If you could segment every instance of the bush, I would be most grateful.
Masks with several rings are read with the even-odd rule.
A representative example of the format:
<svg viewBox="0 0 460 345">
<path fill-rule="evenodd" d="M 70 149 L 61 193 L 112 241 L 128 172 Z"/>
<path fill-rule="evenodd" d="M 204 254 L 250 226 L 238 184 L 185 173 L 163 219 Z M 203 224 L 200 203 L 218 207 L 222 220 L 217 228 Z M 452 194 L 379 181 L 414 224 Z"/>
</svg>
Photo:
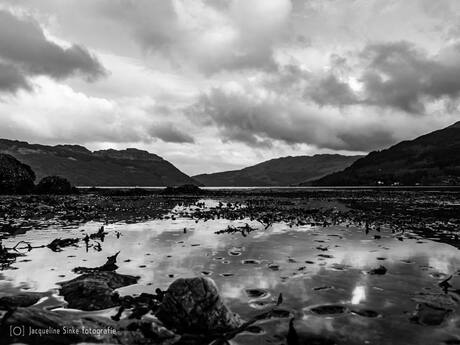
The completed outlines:
<svg viewBox="0 0 460 345">
<path fill-rule="evenodd" d="M 40 180 L 35 189 L 37 194 L 57 194 L 59 195 L 72 194 L 77 192 L 77 189 L 71 185 L 71 184 L 67 179 L 57 176 L 47 176 Z"/>
<path fill-rule="evenodd" d="M 32 192 L 34 187 L 35 174 L 29 166 L 20 162 L 12 156 L 7 154 L 0 154 L 0 194 L 26 194 Z"/>
<path fill-rule="evenodd" d="M 166 187 L 162 192 L 162 194 L 168 194 L 166 195 L 177 194 L 202 194 L 203 192 L 204 191 L 197 186 L 192 184 L 186 184 L 176 187 Z"/>
</svg>

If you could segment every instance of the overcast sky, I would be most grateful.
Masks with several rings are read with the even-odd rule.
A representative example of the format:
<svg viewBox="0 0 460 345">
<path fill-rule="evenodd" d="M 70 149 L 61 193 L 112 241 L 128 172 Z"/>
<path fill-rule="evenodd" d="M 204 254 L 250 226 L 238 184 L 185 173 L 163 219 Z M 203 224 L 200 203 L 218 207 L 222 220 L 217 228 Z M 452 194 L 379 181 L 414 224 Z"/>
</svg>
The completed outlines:
<svg viewBox="0 0 460 345">
<path fill-rule="evenodd" d="M 446 126 L 459 120 L 460 70 L 460 1 L 452 0 L 121 0 L 0 0 L 0 137 L 46 144 L 70 143 L 84 145 L 91 149 L 137 147 L 160 155 L 188 174 L 236 169 L 279 156 L 335 152 L 349 154 L 368 152 Z"/>
</svg>

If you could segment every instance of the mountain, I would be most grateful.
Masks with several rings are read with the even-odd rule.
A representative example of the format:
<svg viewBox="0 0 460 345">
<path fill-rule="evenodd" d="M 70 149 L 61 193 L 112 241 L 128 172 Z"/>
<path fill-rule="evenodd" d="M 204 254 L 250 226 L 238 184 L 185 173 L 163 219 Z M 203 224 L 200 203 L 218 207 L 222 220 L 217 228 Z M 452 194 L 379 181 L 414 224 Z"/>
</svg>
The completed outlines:
<svg viewBox="0 0 460 345">
<path fill-rule="evenodd" d="M 341 171 L 329 175 L 312 182 L 313 185 L 323 186 L 328 185 L 332 186 L 359 185 L 447 185 L 460 184 L 460 121 L 448 127 L 422 136 L 413 140 L 401 142 L 385 150 L 372 152 L 355 162 L 349 167 Z"/>
<path fill-rule="evenodd" d="M 35 174 L 30 167 L 20 162 L 12 156 L 7 154 L 0 154 L 0 194 L 21 193 L 26 193 L 31 191 L 34 187 Z"/>
<path fill-rule="evenodd" d="M 160 186 L 190 184 L 197 183 L 192 179 L 183 173 L 170 163 L 159 156 L 148 152 L 130 148 L 123 150 L 103 150 L 91 152 L 86 147 L 75 145 L 59 145 L 53 146 L 30 144 L 26 142 L 0 139 L 0 153 L 8 154 L 31 167 L 38 179 L 51 175 L 57 175 L 68 179 L 73 185 L 80 186 Z"/>
<path fill-rule="evenodd" d="M 332 172 L 340 170 L 350 165 L 355 161 L 362 156 L 346 156 L 335 154 L 321 154 L 312 156 L 298 156 L 294 157 L 290 156 L 269 160 L 253 166 L 238 170 L 209 174 L 204 174 L 193 176 L 194 179 L 206 186 L 284 186 L 297 185 L 326 175 Z"/>
</svg>

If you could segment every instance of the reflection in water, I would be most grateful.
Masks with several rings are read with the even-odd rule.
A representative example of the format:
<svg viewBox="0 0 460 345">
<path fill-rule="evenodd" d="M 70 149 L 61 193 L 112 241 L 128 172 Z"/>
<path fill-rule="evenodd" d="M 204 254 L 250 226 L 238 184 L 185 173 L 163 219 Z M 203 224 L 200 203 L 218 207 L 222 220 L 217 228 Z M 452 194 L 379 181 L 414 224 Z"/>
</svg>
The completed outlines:
<svg viewBox="0 0 460 345">
<path fill-rule="evenodd" d="M 365 301 L 366 299 L 366 293 L 365 286 L 356 286 L 353 291 L 352 294 L 351 304 L 355 305 Z"/>
<path fill-rule="evenodd" d="M 61 298 L 51 297 L 58 287 L 56 283 L 77 276 L 70 270 L 78 266 L 95 267 L 104 264 L 106 257 L 121 251 L 118 259 L 119 273 L 134 274 L 141 277 L 138 284 L 120 289 L 120 294 L 151 293 L 158 287 L 165 290 L 175 278 L 207 275 L 215 280 L 224 298 L 233 310 L 247 319 L 274 305 L 274 298 L 282 293 L 284 297 L 283 307 L 297 317 L 295 326 L 301 340 L 320 335 L 337 339 L 339 344 L 401 344 L 438 343 L 447 337 L 460 336 L 458 310 L 450 314 L 449 319 L 436 327 L 425 327 L 409 321 L 418 304 L 412 299 L 420 293 L 442 293 L 437 284 L 448 275 L 455 275 L 449 283 L 460 289 L 460 281 L 457 270 L 460 265 L 460 257 L 457 249 L 449 245 L 428 240 L 419 241 L 417 236 L 399 241 L 388 231 L 382 228 L 381 239 L 366 236 L 361 229 L 343 226 L 319 227 L 307 225 L 290 227 L 284 223 L 277 223 L 268 229 L 251 232 L 244 237 L 240 233 L 215 235 L 215 231 L 234 226 L 262 227 L 259 223 L 246 219 L 231 221 L 223 219 L 200 221 L 180 217 L 177 213 L 188 211 L 184 206 L 173 209 L 176 215 L 167 219 L 133 224 L 118 223 L 106 225 L 104 230 L 108 232 L 99 253 L 90 247 L 88 253 L 83 246 L 66 248 L 61 252 L 54 253 L 47 248 L 33 250 L 14 264 L 15 270 L 4 270 L 0 279 L 0 295 L 11 293 L 14 288 L 24 288 L 36 291 L 51 291 L 49 305 L 64 304 Z M 75 228 L 53 228 L 34 230 L 4 241 L 9 246 L 20 240 L 30 241 L 34 246 L 48 243 L 55 238 L 78 237 L 97 231 L 101 223 L 91 222 Z M 273 319 L 262 322 L 263 333 L 257 334 L 243 334 L 234 339 L 233 344 L 256 344 L 260 343 L 283 344 L 288 327 L 288 319 Z M 388 272 L 384 275 L 368 275 L 369 271 L 384 264 Z M 217 206 L 217 202 L 208 200 L 206 206 Z M 313 306 L 317 306 L 316 313 L 310 312 Z M 264 292 L 257 296 L 258 289 Z"/>
</svg>

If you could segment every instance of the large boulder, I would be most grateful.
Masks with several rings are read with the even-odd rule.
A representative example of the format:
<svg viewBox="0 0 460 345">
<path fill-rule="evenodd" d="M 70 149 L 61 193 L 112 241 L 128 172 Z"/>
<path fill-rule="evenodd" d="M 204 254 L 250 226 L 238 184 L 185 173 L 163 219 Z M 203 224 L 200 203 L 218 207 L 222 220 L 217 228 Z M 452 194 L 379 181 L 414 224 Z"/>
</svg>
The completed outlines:
<svg viewBox="0 0 460 345">
<path fill-rule="evenodd" d="M 115 289 L 137 283 L 138 277 L 127 275 L 122 275 L 115 272 L 101 271 L 96 271 L 90 273 L 84 274 L 72 280 L 61 283 L 60 293 L 68 303 L 68 307 L 88 311 L 105 309 L 119 305 L 118 296 L 114 294 Z"/>
<path fill-rule="evenodd" d="M 224 332 L 236 329 L 240 326 L 242 322 L 239 316 L 231 312 L 225 305 L 219 295 L 218 290 L 213 280 L 209 278 L 198 277 L 196 278 L 180 278 L 173 282 L 165 293 L 157 315 L 158 318 L 170 329 L 176 330 L 180 333 L 184 333 L 207 334 L 217 332 Z"/>
<path fill-rule="evenodd" d="M 76 190 L 67 179 L 57 176 L 47 176 L 40 180 L 40 181 L 35 188 L 36 193 L 41 194 L 51 194 L 62 195 L 71 194 L 76 192 Z"/>
<path fill-rule="evenodd" d="M 29 166 L 20 162 L 12 156 L 7 154 L 0 154 L 0 194 L 22 194 L 31 192 L 34 187 L 35 174 Z"/>
</svg>

